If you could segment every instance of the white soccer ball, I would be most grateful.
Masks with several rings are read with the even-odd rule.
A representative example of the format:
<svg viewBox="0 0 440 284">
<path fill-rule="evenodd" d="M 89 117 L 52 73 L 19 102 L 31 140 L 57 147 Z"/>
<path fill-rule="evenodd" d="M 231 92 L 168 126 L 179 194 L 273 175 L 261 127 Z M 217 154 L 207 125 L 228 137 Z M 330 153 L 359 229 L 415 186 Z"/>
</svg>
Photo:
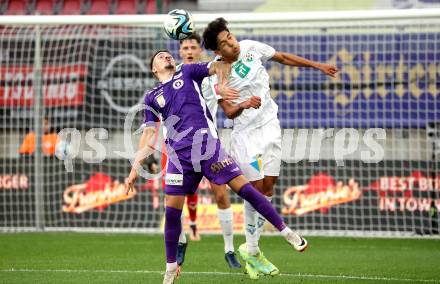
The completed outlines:
<svg viewBox="0 0 440 284">
<path fill-rule="evenodd" d="M 190 13 L 184 10 L 180 9 L 171 10 L 167 15 L 163 25 L 165 32 L 171 39 L 178 40 L 182 40 L 190 36 L 194 31 L 194 24 Z"/>
</svg>

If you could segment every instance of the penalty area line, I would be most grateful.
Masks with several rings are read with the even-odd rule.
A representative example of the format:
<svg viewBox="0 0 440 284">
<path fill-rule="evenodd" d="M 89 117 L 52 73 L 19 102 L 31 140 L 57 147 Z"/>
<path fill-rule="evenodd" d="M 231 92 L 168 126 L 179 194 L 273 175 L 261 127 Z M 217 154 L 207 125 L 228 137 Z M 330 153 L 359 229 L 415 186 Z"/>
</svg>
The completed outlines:
<svg viewBox="0 0 440 284">
<path fill-rule="evenodd" d="M 432 279 L 421 279 L 401 278 L 377 276 L 366 276 L 344 275 L 335 275 L 313 274 L 301 274 L 281 273 L 278 277 L 307 278 L 335 279 L 356 280 L 390 281 L 419 282 L 440 283 L 440 280 Z M 19 273 L 124 273 L 131 274 L 129 273 L 144 274 L 163 274 L 165 271 L 136 270 L 97 270 L 75 269 L 19 269 L 12 268 L 8 269 L 0 269 L 0 272 Z M 242 273 L 223 272 L 215 271 L 211 272 L 203 271 L 182 271 L 182 275 L 206 275 L 229 276 L 238 276 L 245 275 Z"/>
</svg>

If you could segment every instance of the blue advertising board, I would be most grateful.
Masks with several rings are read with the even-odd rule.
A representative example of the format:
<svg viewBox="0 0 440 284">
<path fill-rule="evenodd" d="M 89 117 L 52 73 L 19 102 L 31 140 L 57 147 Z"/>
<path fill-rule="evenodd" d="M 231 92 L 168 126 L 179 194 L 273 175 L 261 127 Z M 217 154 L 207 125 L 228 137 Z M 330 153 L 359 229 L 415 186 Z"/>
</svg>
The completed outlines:
<svg viewBox="0 0 440 284">
<path fill-rule="evenodd" d="M 278 105 L 280 122 L 283 128 L 302 128 L 343 127 L 366 128 L 374 127 L 395 128 L 412 128 L 425 127 L 428 122 L 440 121 L 440 85 L 440 33 L 396 33 L 383 34 L 299 35 L 250 36 L 245 38 L 264 42 L 272 46 L 277 50 L 296 54 L 317 61 L 335 64 L 340 71 L 335 78 L 331 78 L 314 69 L 306 68 L 294 68 L 269 61 L 266 65 L 270 78 L 272 96 Z M 224 114 L 219 111 L 219 127 L 223 127 Z M 178 44 L 171 44 L 171 49 L 177 53 Z"/>
</svg>

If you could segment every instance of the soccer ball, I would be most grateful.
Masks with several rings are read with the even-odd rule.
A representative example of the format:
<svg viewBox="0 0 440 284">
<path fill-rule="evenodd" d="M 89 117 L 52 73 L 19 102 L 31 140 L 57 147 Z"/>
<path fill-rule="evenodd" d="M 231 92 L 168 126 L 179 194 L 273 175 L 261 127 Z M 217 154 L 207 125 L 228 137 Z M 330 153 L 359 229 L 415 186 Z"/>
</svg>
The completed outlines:
<svg viewBox="0 0 440 284">
<path fill-rule="evenodd" d="M 181 40 L 186 38 L 190 36 L 194 31 L 194 26 L 191 14 L 184 10 L 180 9 L 171 10 L 167 15 L 163 25 L 165 32 L 171 39 L 177 40 Z"/>
<path fill-rule="evenodd" d="M 55 150 L 55 155 L 59 160 L 63 160 L 64 161 L 71 153 L 71 144 L 67 141 L 63 140 L 59 140 L 61 141 L 58 141 Z"/>
</svg>

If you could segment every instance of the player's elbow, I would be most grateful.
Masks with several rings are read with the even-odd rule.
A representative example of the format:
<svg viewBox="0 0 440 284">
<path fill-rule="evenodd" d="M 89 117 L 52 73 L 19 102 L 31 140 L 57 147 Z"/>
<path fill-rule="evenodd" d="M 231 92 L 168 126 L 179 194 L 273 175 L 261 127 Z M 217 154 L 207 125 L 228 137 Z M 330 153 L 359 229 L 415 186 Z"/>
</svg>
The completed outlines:
<svg viewBox="0 0 440 284">
<path fill-rule="evenodd" d="M 227 109 L 226 111 L 225 109 L 225 114 L 228 119 L 234 119 L 239 116 L 241 112 L 240 110 L 232 109 Z"/>
<path fill-rule="evenodd" d="M 225 112 L 226 117 L 229 119 L 233 119 L 237 117 L 237 114 L 231 111 L 226 111 L 228 112 Z"/>
</svg>

